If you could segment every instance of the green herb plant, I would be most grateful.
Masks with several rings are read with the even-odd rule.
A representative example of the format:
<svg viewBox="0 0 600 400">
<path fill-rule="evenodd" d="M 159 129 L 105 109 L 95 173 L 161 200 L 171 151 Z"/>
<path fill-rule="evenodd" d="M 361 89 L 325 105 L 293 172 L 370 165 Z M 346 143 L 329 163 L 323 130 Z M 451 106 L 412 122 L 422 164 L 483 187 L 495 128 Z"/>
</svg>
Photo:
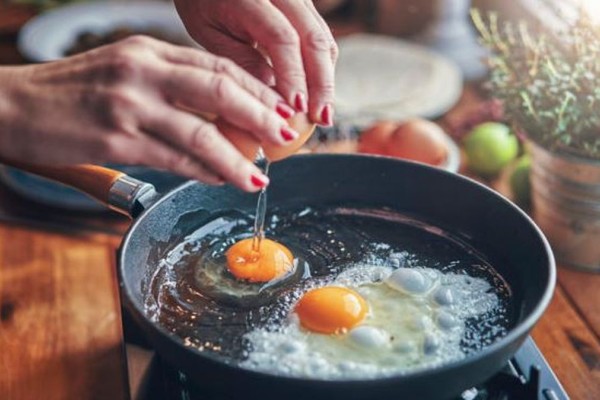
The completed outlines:
<svg viewBox="0 0 600 400">
<path fill-rule="evenodd" d="M 479 32 L 482 44 L 491 51 L 488 60 L 490 71 L 489 85 L 493 96 L 502 101 L 507 119 L 530 139 L 551 151 L 565 152 L 592 159 L 600 159 L 600 27 L 581 11 L 575 21 L 570 23 L 565 32 L 555 33 L 532 29 L 532 24 L 524 21 L 501 21 L 496 13 L 483 14 L 477 10 L 471 10 L 472 22 Z"/>
</svg>

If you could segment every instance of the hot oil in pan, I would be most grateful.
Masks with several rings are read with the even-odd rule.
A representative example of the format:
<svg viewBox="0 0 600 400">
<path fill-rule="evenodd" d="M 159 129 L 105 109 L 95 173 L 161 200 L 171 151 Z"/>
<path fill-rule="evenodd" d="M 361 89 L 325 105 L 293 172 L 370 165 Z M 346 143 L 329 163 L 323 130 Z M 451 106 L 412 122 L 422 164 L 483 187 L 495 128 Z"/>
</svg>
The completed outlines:
<svg viewBox="0 0 600 400">
<path fill-rule="evenodd" d="M 298 299 L 298 294 L 310 288 L 331 282 L 343 271 L 358 264 L 376 265 L 390 267 L 417 267 L 432 268 L 445 273 L 465 274 L 474 278 L 482 278 L 490 284 L 498 298 L 498 303 L 492 310 L 467 321 L 460 346 L 464 354 L 472 353 L 505 335 L 511 325 L 512 307 L 510 289 L 489 263 L 476 252 L 435 228 L 390 211 L 346 208 L 341 207 L 297 210 L 274 210 L 266 221 L 265 232 L 267 237 L 273 238 L 288 247 L 295 256 L 296 270 L 289 279 L 263 284 L 251 284 L 235 280 L 225 268 L 224 253 L 233 243 L 251 236 L 254 219 L 249 215 L 232 211 L 208 217 L 195 232 L 189 235 L 162 260 L 149 284 L 146 309 L 151 318 L 181 338 L 186 345 L 218 355 L 227 363 L 243 363 L 252 347 L 244 335 L 253 330 L 283 322 L 289 315 L 289 305 Z"/>
</svg>

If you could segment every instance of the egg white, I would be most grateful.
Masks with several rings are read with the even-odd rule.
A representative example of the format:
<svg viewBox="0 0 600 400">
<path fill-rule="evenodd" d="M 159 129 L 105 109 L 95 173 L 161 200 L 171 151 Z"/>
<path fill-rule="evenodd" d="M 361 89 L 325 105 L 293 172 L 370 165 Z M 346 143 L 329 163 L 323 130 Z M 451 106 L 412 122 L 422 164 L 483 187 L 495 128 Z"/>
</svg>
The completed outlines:
<svg viewBox="0 0 600 400">
<path fill-rule="evenodd" d="M 301 327 L 298 317 L 293 311 L 293 305 L 288 309 L 289 315 L 283 324 L 253 330 L 244 336 L 251 348 L 241 366 L 251 369 L 283 375 L 320 379 L 362 379 L 395 375 L 435 366 L 465 357 L 460 345 L 465 328 L 465 320 L 487 312 L 499 306 L 499 299 L 485 280 L 426 268 L 397 268 L 367 265 L 355 265 L 345 270 L 330 285 L 352 288 L 362 295 L 369 305 L 369 312 L 361 324 L 344 334 L 328 335 L 311 332 Z"/>
</svg>

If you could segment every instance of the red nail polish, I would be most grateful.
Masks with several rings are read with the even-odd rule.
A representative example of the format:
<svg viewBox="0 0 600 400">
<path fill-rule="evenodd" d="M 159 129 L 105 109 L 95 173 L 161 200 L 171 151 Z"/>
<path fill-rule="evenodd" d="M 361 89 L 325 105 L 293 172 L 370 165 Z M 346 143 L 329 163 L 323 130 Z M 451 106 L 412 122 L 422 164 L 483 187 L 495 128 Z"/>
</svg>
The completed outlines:
<svg viewBox="0 0 600 400">
<path fill-rule="evenodd" d="M 288 127 L 283 127 L 282 129 L 281 127 L 280 133 L 284 140 L 287 141 L 293 141 L 300 135 Z"/>
<path fill-rule="evenodd" d="M 330 104 L 328 104 L 322 109 L 321 116 L 321 122 L 326 126 L 332 126 L 333 124 L 333 110 Z"/>
<path fill-rule="evenodd" d="M 308 108 L 306 98 L 304 94 L 300 92 L 298 92 L 295 96 L 294 101 L 294 105 L 297 111 L 302 112 L 307 112 Z"/>
<path fill-rule="evenodd" d="M 266 176 L 262 175 L 256 175 L 256 174 L 251 176 L 251 181 L 253 185 L 259 188 L 262 188 L 267 186 L 269 182 L 269 180 Z"/>
<path fill-rule="evenodd" d="M 284 103 L 278 103 L 276 106 L 276 111 L 282 118 L 286 119 L 290 118 L 295 115 L 295 112 L 293 108 Z"/>
</svg>

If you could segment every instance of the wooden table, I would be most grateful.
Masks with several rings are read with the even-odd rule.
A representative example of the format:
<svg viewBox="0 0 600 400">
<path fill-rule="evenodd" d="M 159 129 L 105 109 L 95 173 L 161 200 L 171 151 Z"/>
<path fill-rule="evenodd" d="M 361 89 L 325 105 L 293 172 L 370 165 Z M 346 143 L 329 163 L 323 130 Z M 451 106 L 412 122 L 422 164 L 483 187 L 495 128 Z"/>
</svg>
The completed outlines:
<svg viewBox="0 0 600 400">
<path fill-rule="evenodd" d="M 61 400 L 104 399 L 119 400 L 128 398 L 126 362 L 122 350 L 122 330 L 115 272 L 114 254 L 120 240 L 119 234 L 128 223 L 117 220 L 104 221 L 90 220 L 77 221 L 57 214 L 52 225 L 27 222 L 33 219 L 39 222 L 43 214 L 54 211 L 23 203 L 8 192 L 0 190 L 0 227 L 0 400 Z M 600 276 L 559 268 L 559 284 L 551 305 L 533 332 L 536 342 L 572 399 L 600 400 Z M 0 30 L 0 64 L 15 63 L 20 59 L 14 48 L 14 34 Z M 458 109 L 473 100 L 473 94 L 467 91 Z M 106 225 L 113 227 L 100 233 L 97 229 Z M 4 12 L 0 5 L 0 18 Z"/>
</svg>

